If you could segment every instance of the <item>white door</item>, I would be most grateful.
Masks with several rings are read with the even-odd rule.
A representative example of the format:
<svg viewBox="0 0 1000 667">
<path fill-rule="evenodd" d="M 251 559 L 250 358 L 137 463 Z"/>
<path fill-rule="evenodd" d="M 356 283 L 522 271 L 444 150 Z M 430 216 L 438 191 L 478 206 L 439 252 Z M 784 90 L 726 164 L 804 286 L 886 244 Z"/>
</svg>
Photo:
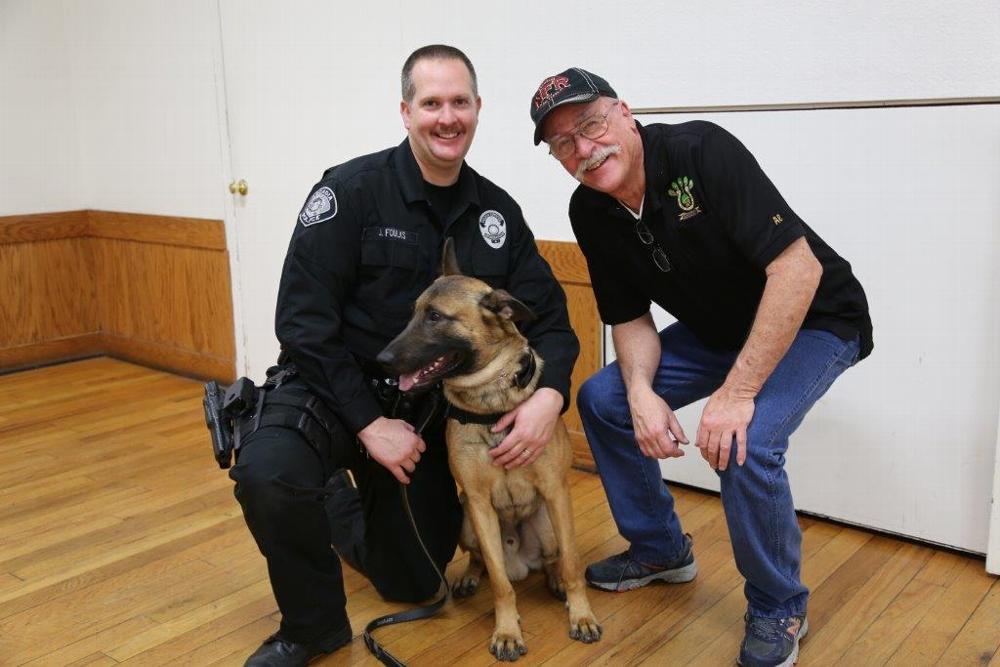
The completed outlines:
<svg viewBox="0 0 1000 667">
<path fill-rule="evenodd" d="M 373 20 L 367 3 L 300 2 L 292 4 L 274 1 L 244 3 L 233 0 L 220 0 L 219 7 L 232 180 L 246 180 L 247 195 L 234 195 L 234 224 L 238 270 L 232 275 L 242 312 L 243 336 L 237 343 L 245 353 L 241 371 L 260 381 L 267 367 L 274 363 L 279 349 L 274 333 L 274 309 L 283 258 L 298 213 L 310 189 L 326 168 L 345 160 L 398 142 L 403 135 L 397 109 L 399 94 L 395 84 L 401 62 L 398 33 L 383 34 L 384 23 Z M 344 63 L 363 61 L 365 67 L 347 68 Z"/>
</svg>

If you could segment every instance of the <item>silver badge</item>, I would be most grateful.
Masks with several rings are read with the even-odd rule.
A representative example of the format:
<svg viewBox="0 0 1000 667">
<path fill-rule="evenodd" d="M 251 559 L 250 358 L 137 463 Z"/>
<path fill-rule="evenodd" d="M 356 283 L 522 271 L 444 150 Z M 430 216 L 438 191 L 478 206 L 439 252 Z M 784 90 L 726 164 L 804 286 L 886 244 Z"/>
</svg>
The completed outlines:
<svg viewBox="0 0 1000 667">
<path fill-rule="evenodd" d="M 494 249 L 498 249 L 503 246 L 506 238 L 506 225 L 504 217 L 498 212 L 494 210 L 487 210 L 480 215 L 479 222 L 480 231 L 484 240 Z"/>
<path fill-rule="evenodd" d="M 302 225 L 306 227 L 332 219 L 337 213 L 338 207 L 336 197 L 333 191 L 328 187 L 324 186 L 316 190 L 309 199 L 300 213 L 299 218 Z"/>
</svg>

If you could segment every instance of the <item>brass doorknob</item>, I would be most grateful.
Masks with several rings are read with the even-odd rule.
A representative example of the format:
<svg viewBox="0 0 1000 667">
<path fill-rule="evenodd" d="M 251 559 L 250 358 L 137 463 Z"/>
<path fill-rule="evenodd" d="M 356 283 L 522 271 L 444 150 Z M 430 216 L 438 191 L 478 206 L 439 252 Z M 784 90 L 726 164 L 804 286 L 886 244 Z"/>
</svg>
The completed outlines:
<svg viewBox="0 0 1000 667">
<path fill-rule="evenodd" d="M 238 181 L 234 181 L 229 184 L 229 191 L 233 194 L 239 193 L 241 195 L 246 195 L 248 191 L 248 184 L 243 178 Z"/>
</svg>

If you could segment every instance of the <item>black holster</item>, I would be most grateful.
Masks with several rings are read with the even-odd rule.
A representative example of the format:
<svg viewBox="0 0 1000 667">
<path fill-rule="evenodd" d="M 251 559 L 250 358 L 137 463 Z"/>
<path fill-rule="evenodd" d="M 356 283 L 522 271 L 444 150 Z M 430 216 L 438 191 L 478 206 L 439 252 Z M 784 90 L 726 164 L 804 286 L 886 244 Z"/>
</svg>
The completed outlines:
<svg viewBox="0 0 1000 667">
<path fill-rule="evenodd" d="M 323 402 L 312 394 L 301 380 L 297 380 L 298 372 L 291 363 L 280 366 L 271 367 L 267 372 L 268 377 L 263 386 L 255 389 L 259 392 L 252 409 L 241 412 L 234 420 L 237 453 L 241 441 L 261 428 L 268 426 L 279 426 L 299 432 L 322 459 L 337 421 L 336 417 Z M 283 391 L 276 391 L 283 386 Z"/>
</svg>

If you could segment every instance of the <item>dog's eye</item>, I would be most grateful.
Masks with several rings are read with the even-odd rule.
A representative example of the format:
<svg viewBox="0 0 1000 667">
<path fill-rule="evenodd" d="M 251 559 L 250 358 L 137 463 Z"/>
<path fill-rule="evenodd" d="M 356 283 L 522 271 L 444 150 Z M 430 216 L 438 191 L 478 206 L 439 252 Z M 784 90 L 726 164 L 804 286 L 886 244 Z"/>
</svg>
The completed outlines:
<svg viewBox="0 0 1000 667">
<path fill-rule="evenodd" d="M 434 310 L 429 310 L 427 316 L 428 321 L 433 322 L 437 322 L 442 319 L 442 315 L 438 312 Z"/>
</svg>

